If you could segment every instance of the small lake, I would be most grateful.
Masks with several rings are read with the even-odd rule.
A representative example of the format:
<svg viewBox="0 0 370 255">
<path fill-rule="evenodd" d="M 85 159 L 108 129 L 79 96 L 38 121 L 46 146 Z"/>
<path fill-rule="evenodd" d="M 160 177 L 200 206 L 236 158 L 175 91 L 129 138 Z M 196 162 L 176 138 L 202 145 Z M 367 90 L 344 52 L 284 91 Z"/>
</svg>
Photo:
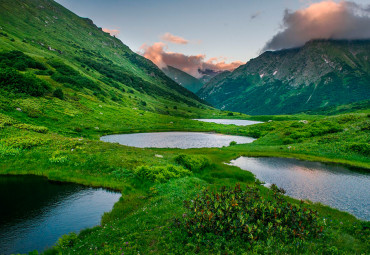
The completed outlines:
<svg viewBox="0 0 370 255">
<path fill-rule="evenodd" d="M 245 126 L 257 124 L 263 123 L 264 122 L 256 121 L 247 120 L 229 119 L 193 119 L 195 120 L 203 122 L 213 123 L 220 124 L 230 125 Z"/>
<path fill-rule="evenodd" d="M 111 210 L 120 197 L 120 193 L 112 192 L 102 189 L 90 188 L 75 184 L 67 183 L 52 182 L 43 177 L 33 176 L 0 176 L 0 254 L 25 253 L 35 250 L 42 252 L 48 247 L 52 247 L 62 235 L 72 232 L 78 232 L 83 229 L 99 225 L 103 213 Z"/>
<path fill-rule="evenodd" d="M 317 162 L 302 161 L 294 159 L 280 158 L 257 158 L 241 157 L 230 162 L 231 164 L 245 170 L 252 172 L 260 180 L 268 184 L 275 184 L 279 187 L 285 189 L 287 195 L 300 199 L 306 199 L 324 204 L 340 210 L 348 212 L 363 220 L 370 220 L 370 174 L 366 173 L 352 171 L 345 167 L 337 165 L 329 165 Z"/>
<path fill-rule="evenodd" d="M 143 148 L 179 148 L 184 149 L 193 148 L 218 147 L 229 146 L 230 142 L 233 141 L 237 142 L 238 144 L 251 143 L 256 139 L 250 137 L 227 135 L 211 133 L 193 132 L 158 132 L 156 133 L 145 133 L 123 134 L 103 136 L 100 140 L 106 142 L 114 143 L 118 143 L 123 145 L 136 147 Z"/>
</svg>

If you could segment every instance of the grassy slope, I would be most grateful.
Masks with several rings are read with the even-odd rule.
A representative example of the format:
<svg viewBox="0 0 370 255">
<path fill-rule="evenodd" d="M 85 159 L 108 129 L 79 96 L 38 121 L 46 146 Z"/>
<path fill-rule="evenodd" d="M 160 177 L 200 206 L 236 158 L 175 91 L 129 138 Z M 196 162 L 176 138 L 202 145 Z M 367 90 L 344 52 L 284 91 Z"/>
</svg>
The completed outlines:
<svg viewBox="0 0 370 255">
<path fill-rule="evenodd" d="M 122 106 L 134 106 L 145 100 L 152 111 L 159 111 L 166 112 L 165 106 L 173 106 L 173 100 L 187 106 L 198 107 L 203 105 L 196 96 L 171 80 L 152 63 L 148 60 L 134 53 L 122 42 L 97 28 L 90 20 L 81 18 L 52 1 L 46 0 L 38 0 L 36 1 L 1 1 L 0 6 L 0 22 L 2 35 L 0 35 L 0 49 L 5 51 L 14 50 L 19 50 L 39 61 L 45 63 L 52 60 L 60 60 L 77 71 L 83 76 L 98 84 L 103 90 L 102 97 L 107 101 L 114 95 Z M 129 93 L 123 93 L 122 90 L 138 92 L 133 98 Z M 94 92 L 85 89 L 82 93 L 90 95 Z M 62 85 L 51 81 L 53 86 L 59 87 Z M 49 76 L 39 76 L 39 78 L 49 80 Z M 98 66 L 97 63 L 103 65 L 103 67 Z"/>
</svg>

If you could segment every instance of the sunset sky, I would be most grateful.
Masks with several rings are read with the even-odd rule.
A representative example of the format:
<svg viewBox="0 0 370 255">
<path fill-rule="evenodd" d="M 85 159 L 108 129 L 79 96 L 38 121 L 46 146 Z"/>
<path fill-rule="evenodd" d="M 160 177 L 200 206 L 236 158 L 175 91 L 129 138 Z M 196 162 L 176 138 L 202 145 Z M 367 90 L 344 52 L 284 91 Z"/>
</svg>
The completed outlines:
<svg viewBox="0 0 370 255">
<path fill-rule="evenodd" d="M 232 69 L 252 58 L 256 57 L 265 49 L 276 49 L 296 47 L 301 45 L 308 40 L 318 38 L 338 38 L 349 39 L 370 37 L 370 0 L 356 0 L 355 2 L 341 1 L 271 0 L 144 0 L 56 0 L 61 4 L 83 17 L 89 17 L 100 27 L 115 35 L 136 52 L 140 52 L 161 67 L 169 63 L 196 76 L 196 68 Z"/>
</svg>

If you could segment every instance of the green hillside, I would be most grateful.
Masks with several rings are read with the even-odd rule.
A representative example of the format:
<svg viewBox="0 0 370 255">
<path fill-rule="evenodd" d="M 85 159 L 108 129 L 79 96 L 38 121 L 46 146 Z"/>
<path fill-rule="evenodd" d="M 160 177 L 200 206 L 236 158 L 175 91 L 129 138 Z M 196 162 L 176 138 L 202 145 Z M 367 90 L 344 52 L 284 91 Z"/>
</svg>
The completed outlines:
<svg viewBox="0 0 370 255">
<path fill-rule="evenodd" d="M 337 105 L 346 104 L 370 99 L 370 40 L 350 41 L 317 40 L 309 42 L 301 48 L 291 49 L 272 52 L 266 52 L 237 69 L 222 79 L 212 80 L 196 93 L 202 98 L 218 108 L 250 114 L 282 114 L 299 112 Z"/>
<path fill-rule="evenodd" d="M 192 92 L 195 93 L 201 89 L 203 85 L 201 81 L 194 77 L 178 69 L 171 66 L 166 67 L 168 68 L 163 68 L 162 71 L 169 77 L 180 85 Z"/>
<path fill-rule="evenodd" d="M 141 100 L 148 101 L 148 108 L 158 107 L 163 110 L 168 101 L 176 101 L 185 105 L 197 107 L 202 104 L 197 97 L 171 80 L 150 61 L 134 53 L 125 45 L 117 39 L 104 32 L 93 24 L 91 20 L 77 16 L 53 1 L 38 0 L 34 1 L 21 1 L 0 1 L 0 49 L 4 52 L 15 50 L 21 51 L 43 65 L 42 71 L 31 66 L 23 68 L 12 67 L 21 71 L 38 75 L 38 79 L 44 80 L 53 87 L 63 86 L 67 92 L 72 90 L 81 92 L 86 96 L 90 95 L 105 100 L 110 100 L 123 105 L 135 105 L 140 104 Z M 73 76 L 77 79 L 66 77 L 69 70 L 74 70 Z M 141 99 L 130 97 L 132 93 L 140 94 Z M 149 104 L 155 98 L 163 104 Z"/>
</svg>

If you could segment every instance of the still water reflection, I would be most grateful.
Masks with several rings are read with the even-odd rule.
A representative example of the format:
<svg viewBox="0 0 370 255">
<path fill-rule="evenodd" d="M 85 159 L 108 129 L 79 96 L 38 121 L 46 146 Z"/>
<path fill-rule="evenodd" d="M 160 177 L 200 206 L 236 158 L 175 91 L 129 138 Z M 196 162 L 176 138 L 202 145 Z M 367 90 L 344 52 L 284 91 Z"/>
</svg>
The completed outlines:
<svg viewBox="0 0 370 255">
<path fill-rule="evenodd" d="M 220 147 L 229 145 L 232 140 L 238 143 L 238 144 L 249 143 L 253 142 L 255 139 L 250 137 L 226 135 L 210 133 L 192 132 L 158 132 L 156 133 L 142 133 L 128 134 L 110 135 L 101 137 L 101 140 L 106 142 L 117 143 L 124 145 L 142 148 L 148 148 L 152 147 L 159 148 L 179 148 L 183 149 L 192 148 L 215 147 Z"/>
<path fill-rule="evenodd" d="M 42 251 L 46 248 L 52 246 L 63 234 L 67 234 L 71 232 L 78 232 L 85 228 L 94 226 L 99 224 L 103 213 L 111 210 L 114 203 L 120 198 L 120 193 L 112 192 L 102 189 L 98 189 L 81 186 L 76 184 L 51 182 L 42 177 L 32 176 L 0 176 L 0 254 L 24 253 L 35 250 Z"/>
<path fill-rule="evenodd" d="M 264 122 L 256 121 L 246 120 L 228 119 L 193 119 L 195 120 L 203 122 L 207 122 L 212 123 L 230 125 L 245 126 L 257 124 L 263 123 Z"/>
<path fill-rule="evenodd" d="M 370 174 L 355 172 L 338 165 L 328 165 L 317 162 L 300 161 L 295 159 L 273 158 L 255 158 L 241 157 L 231 162 L 234 165 L 251 172 L 260 180 L 270 184 L 274 183 L 278 186 L 286 190 L 287 195 L 301 199 L 308 199 L 315 202 L 319 202 L 350 213 L 361 219 L 370 220 Z"/>
</svg>

